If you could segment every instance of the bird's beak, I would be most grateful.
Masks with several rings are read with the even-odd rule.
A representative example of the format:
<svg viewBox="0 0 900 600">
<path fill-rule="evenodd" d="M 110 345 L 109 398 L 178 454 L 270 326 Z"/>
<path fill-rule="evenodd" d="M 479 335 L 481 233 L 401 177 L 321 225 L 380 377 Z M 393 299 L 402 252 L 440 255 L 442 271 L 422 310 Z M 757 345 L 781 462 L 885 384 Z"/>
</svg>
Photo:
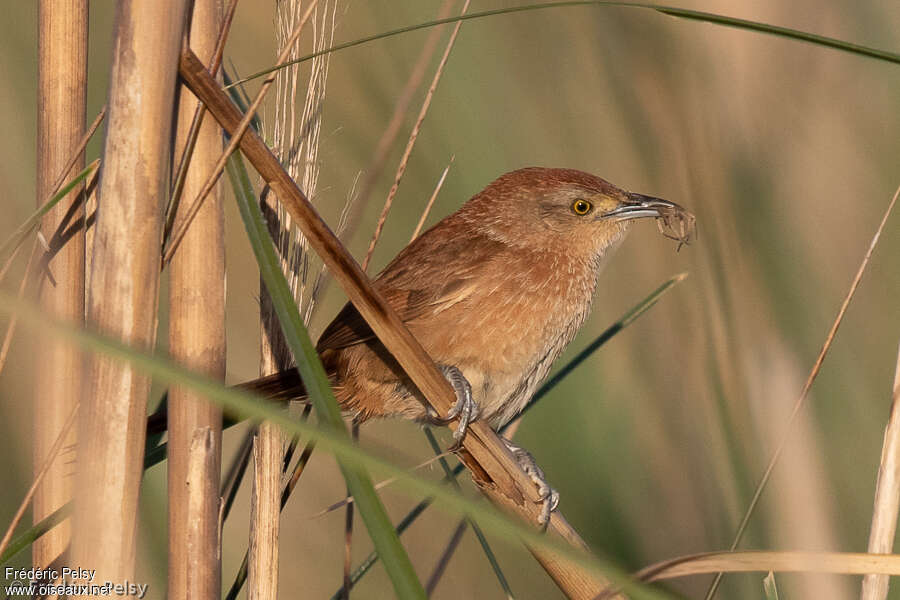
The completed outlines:
<svg viewBox="0 0 900 600">
<path fill-rule="evenodd" d="M 599 215 L 602 218 L 611 218 L 617 221 L 621 221 L 630 220 L 647 217 L 653 217 L 658 218 L 676 211 L 684 211 L 680 206 L 672 202 L 657 198 L 629 192 L 626 192 L 626 198 L 619 207 Z"/>
</svg>

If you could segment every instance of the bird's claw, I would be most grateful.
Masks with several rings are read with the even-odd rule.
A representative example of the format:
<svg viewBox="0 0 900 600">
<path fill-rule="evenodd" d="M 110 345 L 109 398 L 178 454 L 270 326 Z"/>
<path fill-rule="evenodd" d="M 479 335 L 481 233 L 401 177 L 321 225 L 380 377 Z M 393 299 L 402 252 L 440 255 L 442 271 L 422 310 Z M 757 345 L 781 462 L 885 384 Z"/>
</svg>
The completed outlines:
<svg viewBox="0 0 900 600">
<path fill-rule="evenodd" d="M 473 398 L 471 385 L 459 369 L 453 366 L 441 365 L 440 369 L 455 391 L 457 401 L 448 413 L 446 417 L 442 417 L 429 407 L 427 417 L 428 422 L 438 425 L 445 425 L 458 417 L 459 422 L 452 436 L 456 441 L 451 450 L 459 449 L 468 427 L 473 422 L 479 417 L 480 408 Z"/>
<path fill-rule="evenodd" d="M 519 465 L 535 485 L 538 491 L 539 501 L 542 505 L 538 520 L 538 524 L 545 529 L 549 522 L 551 513 L 557 509 L 560 498 L 559 493 L 548 485 L 543 471 L 537 464 L 533 456 L 526 450 L 513 444 L 502 436 L 500 438 L 511 452 Z"/>
</svg>

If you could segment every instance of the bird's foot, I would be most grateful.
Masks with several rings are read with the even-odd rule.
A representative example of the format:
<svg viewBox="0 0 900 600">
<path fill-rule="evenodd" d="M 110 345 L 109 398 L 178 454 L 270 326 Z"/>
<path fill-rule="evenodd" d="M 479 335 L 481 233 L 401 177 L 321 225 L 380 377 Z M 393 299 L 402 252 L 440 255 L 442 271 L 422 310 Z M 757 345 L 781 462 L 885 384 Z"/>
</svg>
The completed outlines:
<svg viewBox="0 0 900 600">
<path fill-rule="evenodd" d="M 458 417 L 459 422 L 453 434 L 456 443 L 453 448 L 458 449 L 469 425 L 477 419 L 480 412 L 480 408 L 473 398 L 471 385 L 459 369 L 453 366 L 445 365 L 440 365 L 440 369 L 455 391 L 457 401 L 448 413 L 446 417 L 442 417 L 429 407 L 427 419 L 431 424 L 444 425 Z"/>
<path fill-rule="evenodd" d="M 539 526 L 546 528 L 552 512 L 556 510 L 560 499 L 558 492 L 549 486 L 542 470 L 537 464 L 533 456 L 526 450 L 515 445 L 504 437 L 500 436 L 501 439 L 513 455 L 519 465 L 525 472 L 536 486 L 542 507 L 538 520 Z"/>
</svg>

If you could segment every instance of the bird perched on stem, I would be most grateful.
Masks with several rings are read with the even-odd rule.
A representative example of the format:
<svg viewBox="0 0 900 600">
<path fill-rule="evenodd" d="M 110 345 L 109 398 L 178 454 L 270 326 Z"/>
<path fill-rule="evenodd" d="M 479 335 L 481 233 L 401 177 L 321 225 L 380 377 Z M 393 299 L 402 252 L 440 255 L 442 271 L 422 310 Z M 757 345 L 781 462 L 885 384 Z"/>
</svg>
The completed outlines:
<svg viewBox="0 0 900 600">
<path fill-rule="evenodd" d="M 444 419 L 425 410 L 424 398 L 351 304 L 347 304 L 321 335 L 317 347 L 341 407 L 360 422 L 373 418 L 396 416 L 429 422 L 459 420 L 453 436 L 461 440 L 470 421 L 483 418 L 496 430 L 518 415 L 588 316 L 602 266 L 624 238 L 634 219 L 656 217 L 661 233 L 686 244 L 695 232 L 693 216 L 672 202 L 628 192 L 588 173 L 570 169 L 526 168 L 505 174 L 404 248 L 372 282 L 453 385 L 459 401 Z M 272 397 L 297 399 L 304 393 L 295 370 L 265 377 L 241 386 Z M 538 486 L 544 505 L 544 523 L 559 500 L 529 453 L 508 443 L 513 453 Z"/>
</svg>

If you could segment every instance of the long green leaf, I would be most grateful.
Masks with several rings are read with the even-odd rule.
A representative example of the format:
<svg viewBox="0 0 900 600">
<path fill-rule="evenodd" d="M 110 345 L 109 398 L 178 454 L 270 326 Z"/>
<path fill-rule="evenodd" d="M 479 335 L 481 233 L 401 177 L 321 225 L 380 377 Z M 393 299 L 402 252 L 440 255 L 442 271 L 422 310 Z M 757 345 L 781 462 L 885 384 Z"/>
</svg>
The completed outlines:
<svg viewBox="0 0 900 600">
<path fill-rule="evenodd" d="M 349 440 L 340 409 L 331 389 L 328 378 L 310 339 L 282 270 L 254 191 L 240 154 L 233 153 L 227 163 L 227 170 L 259 269 L 289 347 L 293 354 L 308 396 L 316 410 L 320 424 L 345 440 Z M 381 556 L 398 596 L 402 598 L 426 598 L 425 592 L 366 471 L 359 464 L 339 459 L 339 464 L 349 490 L 353 496 L 375 547 Z"/>
<path fill-rule="evenodd" d="M 55 206 L 91 173 L 97 168 L 100 160 L 96 160 L 75 176 L 45 203 L 40 207 L 20 226 L 16 230 L 0 247 L 0 258 L 6 255 L 7 252 L 17 247 L 28 234 L 39 225 L 44 215 Z"/>
<path fill-rule="evenodd" d="M 11 540 L 9 544 L 0 557 L 0 566 L 4 565 L 17 554 L 29 546 L 36 540 L 57 525 L 66 519 L 71 514 L 71 502 L 68 502 L 46 517 L 38 523 L 34 525 L 15 538 Z"/>
<path fill-rule="evenodd" d="M 311 60 L 322 55 L 410 32 L 455 22 L 520 12 L 579 6 L 599 6 L 650 10 L 672 16 L 788 38 L 892 63 L 900 64 L 900 54 L 789 28 L 706 12 L 662 5 L 596 0 L 565 0 L 567 1 L 539 3 L 488 10 L 434 20 L 396 29 L 338 44 L 326 49 L 311 53 L 278 66 L 259 71 L 230 85 L 238 85 L 286 67 Z"/>
<path fill-rule="evenodd" d="M 292 421 L 286 414 L 263 399 L 238 389 L 225 387 L 222 383 L 188 370 L 161 356 L 147 354 L 100 334 L 59 321 L 5 290 L 0 289 L 0 313 L 17 314 L 23 323 L 78 345 L 82 348 L 128 362 L 141 371 L 171 385 L 178 385 L 202 395 L 240 418 L 270 421 L 289 434 L 298 434 L 317 441 L 319 447 L 334 454 L 340 461 L 353 464 L 357 468 L 375 470 L 395 479 L 398 488 L 417 495 L 434 497 L 435 503 L 476 520 L 486 530 L 503 539 L 522 542 L 551 552 L 582 567 L 587 571 L 610 579 L 636 598 L 670 598 L 666 594 L 629 580 L 623 571 L 609 563 L 558 540 L 553 539 L 483 503 L 478 503 L 444 487 L 439 483 L 426 480 L 350 442 L 346 433 L 337 433 L 333 427 L 317 427 L 307 422 Z"/>
</svg>

